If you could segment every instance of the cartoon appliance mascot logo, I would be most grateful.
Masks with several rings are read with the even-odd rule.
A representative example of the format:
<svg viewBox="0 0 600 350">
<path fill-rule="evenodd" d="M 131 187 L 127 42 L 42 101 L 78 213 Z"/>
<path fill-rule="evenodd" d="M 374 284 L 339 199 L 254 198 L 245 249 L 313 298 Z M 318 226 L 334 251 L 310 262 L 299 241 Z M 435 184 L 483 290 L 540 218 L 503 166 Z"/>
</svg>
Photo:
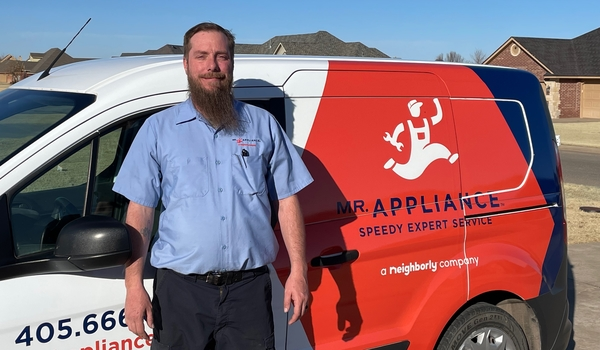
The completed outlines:
<svg viewBox="0 0 600 350">
<path fill-rule="evenodd" d="M 407 121 L 409 135 L 411 142 L 411 150 L 409 160 L 404 164 L 398 163 L 392 158 L 387 161 L 384 166 L 385 169 L 391 169 L 399 176 L 408 180 L 414 180 L 421 176 L 427 167 L 434 161 L 440 159 L 446 159 L 452 164 L 459 158 L 457 153 L 452 154 L 447 147 L 439 143 L 432 143 L 430 139 L 431 133 L 430 128 L 440 122 L 444 116 L 438 99 L 434 97 L 433 101 L 438 113 L 430 118 L 425 117 L 421 118 L 421 107 L 423 103 L 416 100 L 411 100 L 408 104 L 408 108 L 412 117 L 421 119 L 422 127 L 416 127 L 411 119 Z M 406 129 L 402 122 L 396 126 L 392 136 L 387 131 L 383 139 L 388 142 L 401 152 L 404 144 L 398 140 L 400 136 Z M 432 122 L 430 127 L 429 118 Z"/>
</svg>

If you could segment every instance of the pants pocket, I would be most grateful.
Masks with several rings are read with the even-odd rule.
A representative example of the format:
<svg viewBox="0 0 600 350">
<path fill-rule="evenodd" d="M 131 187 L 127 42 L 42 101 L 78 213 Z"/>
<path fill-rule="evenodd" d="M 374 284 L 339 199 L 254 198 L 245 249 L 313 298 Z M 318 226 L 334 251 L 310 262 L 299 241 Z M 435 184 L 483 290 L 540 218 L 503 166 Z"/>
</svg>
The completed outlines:
<svg viewBox="0 0 600 350">
<path fill-rule="evenodd" d="M 170 350 L 172 349 L 171 346 L 166 345 L 162 344 L 159 342 L 154 338 L 152 341 L 151 348 L 149 349 L 154 350 Z"/>
<path fill-rule="evenodd" d="M 274 334 L 272 334 L 272 335 L 266 338 L 265 341 L 265 349 L 268 350 L 275 350 L 274 339 Z"/>
</svg>

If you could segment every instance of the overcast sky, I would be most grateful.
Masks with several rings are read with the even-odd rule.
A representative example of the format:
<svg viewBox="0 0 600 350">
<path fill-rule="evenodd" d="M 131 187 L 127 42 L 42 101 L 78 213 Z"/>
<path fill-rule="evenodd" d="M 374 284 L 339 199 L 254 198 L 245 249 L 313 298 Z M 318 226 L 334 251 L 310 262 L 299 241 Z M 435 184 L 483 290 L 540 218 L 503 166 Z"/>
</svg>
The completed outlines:
<svg viewBox="0 0 600 350">
<path fill-rule="evenodd" d="M 182 36 L 188 28 L 202 21 L 215 22 L 232 31 L 238 43 L 260 44 L 277 35 L 304 34 L 324 30 L 346 42 L 361 42 L 370 47 L 375 47 L 391 57 L 414 60 L 434 60 L 438 54 L 456 51 L 467 59 L 478 49 L 489 56 L 511 36 L 570 39 L 600 27 L 600 0 L 544 1 L 510 0 L 497 1 L 369 0 L 359 1 L 313 0 L 291 1 L 241 1 L 117 0 L 30 0 L 25 1 L 3 1 L 0 22 L 0 55 L 12 54 L 26 59 L 30 52 L 44 52 L 54 47 L 62 49 L 88 19 L 93 19 L 66 52 L 75 58 L 102 58 L 117 56 L 124 52 L 143 52 L 150 49 L 157 49 L 166 44 L 182 44 Z"/>
</svg>

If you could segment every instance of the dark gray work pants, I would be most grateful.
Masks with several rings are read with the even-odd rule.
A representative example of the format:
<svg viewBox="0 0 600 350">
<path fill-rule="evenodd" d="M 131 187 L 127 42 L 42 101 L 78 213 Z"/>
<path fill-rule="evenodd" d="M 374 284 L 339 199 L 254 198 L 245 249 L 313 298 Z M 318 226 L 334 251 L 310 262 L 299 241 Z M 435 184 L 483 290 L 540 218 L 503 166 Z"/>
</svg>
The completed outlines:
<svg viewBox="0 0 600 350">
<path fill-rule="evenodd" d="M 152 350 L 236 350 L 270 350 L 274 349 L 274 330 L 271 304 L 272 294 L 269 273 L 254 274 L 246 271 L 241 281 L 218 286 L 213 285 L 189 275 L 182 275 L 169 269 L 158 269 L 154 283 L 153 311 L 154 327 Z"/>
</svg>

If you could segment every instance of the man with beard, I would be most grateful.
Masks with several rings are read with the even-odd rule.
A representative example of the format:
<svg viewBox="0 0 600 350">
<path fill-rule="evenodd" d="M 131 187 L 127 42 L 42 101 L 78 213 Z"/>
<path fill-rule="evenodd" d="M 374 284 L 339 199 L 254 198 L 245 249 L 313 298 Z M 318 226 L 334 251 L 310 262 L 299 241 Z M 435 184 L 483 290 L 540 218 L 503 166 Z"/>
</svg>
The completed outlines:
<svg viewBox="0 0 600 350">
<path fill-rule="evenodd" d="M 151 349 L 274 349 L 274 334 L 271 301 L 271 285 L 267 265 L 274 261 L 279 247 L 271 226 L 271 210 L 277 214 L 284 242 L 290 257 L 291 271 L 285 285 L 284 312 L 295 306 L 289 323 L 299 320 L 308 306 L 304 225 L 296 193 L 313 181 L 289 139 L 272 115 L 259 108 L 234 100 L 232 94 L 234 38 L 230 32 L 213 23 L 201 23 L 185 33 L 183 65 L 188 78 L 190 97 L 185 102 L 151 116 L 140 129 L 120 170 L 114 189 L 129 199 L 126 223 L 131 231 L 133 254 L 125 269 L 126 298 L 125 319 L 130 331 L 145 339 L 149 338 L 144 328 L 144 319 L 154 332 Z M 149 245 L 156 207 L 161 198 L 163 206 L 157 236 L 152 247 L 151 264 L 157 268 L 152 302 L 143 286 L 143 270 Z"/>
</svg>

